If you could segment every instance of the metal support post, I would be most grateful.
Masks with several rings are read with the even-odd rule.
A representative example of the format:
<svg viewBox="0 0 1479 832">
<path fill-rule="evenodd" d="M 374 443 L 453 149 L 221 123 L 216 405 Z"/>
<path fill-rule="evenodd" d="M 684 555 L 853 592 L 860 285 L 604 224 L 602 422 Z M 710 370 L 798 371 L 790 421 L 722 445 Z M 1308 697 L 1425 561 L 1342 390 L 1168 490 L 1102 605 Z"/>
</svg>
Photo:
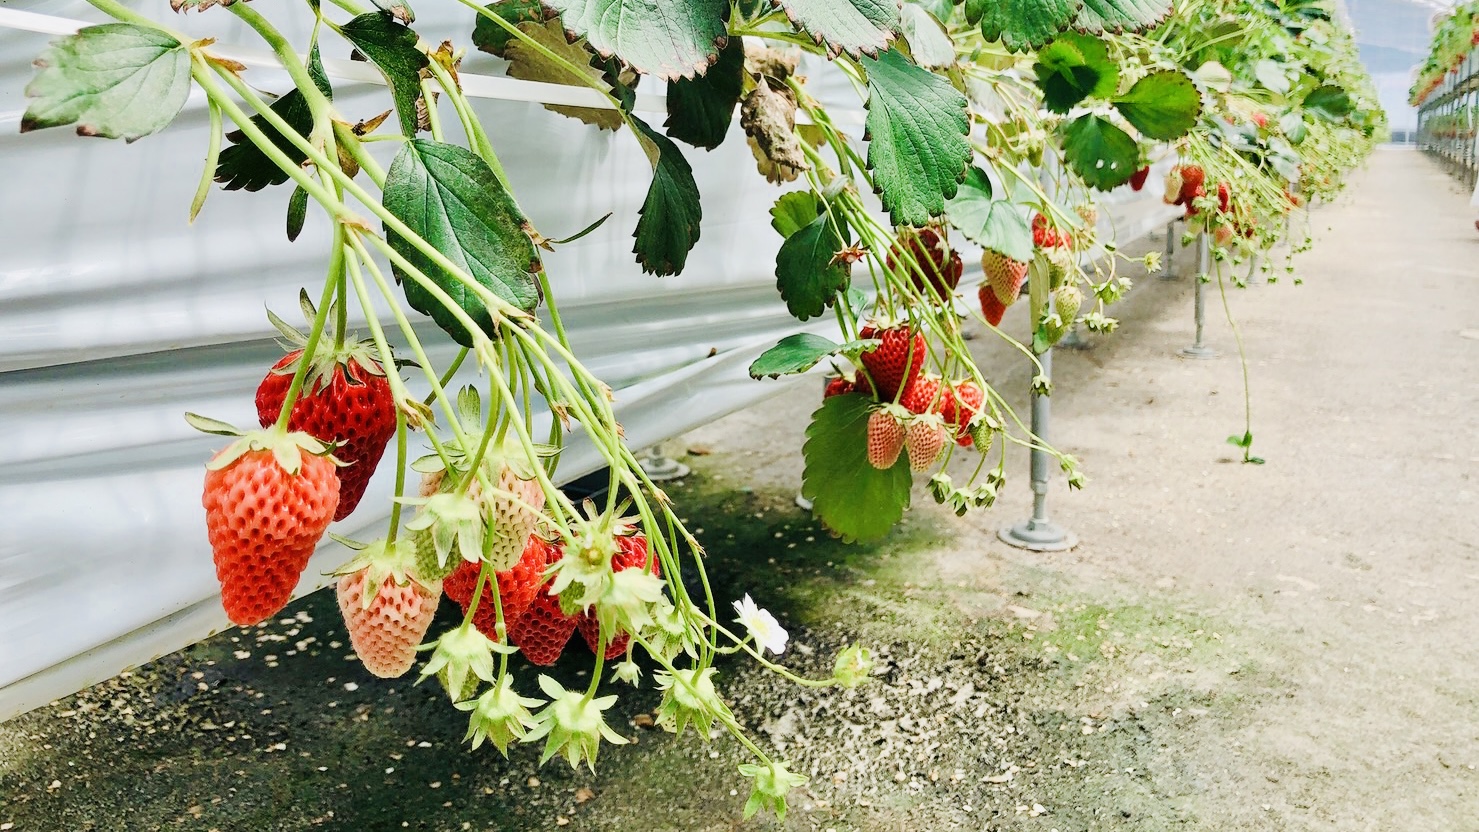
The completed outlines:
<svg viewBox="0 0 1479 832">
<path fill-rule="evenodd" d="M 1004 527 L 998 533 L 999 539 L 1010 546 L 1035 551 L 1064 551 L 1072 548 L 1078 544 L 1077 536 L 1047 519 L 1046 501 L 1053 458 L 1047 451 L 1034 446 L 1030 452 L 1030 473 L 1033 496 L 1033 510 L 1031 518 L 1021 523 Z M 1050 418 L 1050 397 L 1033 392 L 1031 420 L 1033 434 L 1042 442 L 1047 442 Z M 1051 348 L 1039 357 L 1044 376 L 1050 379 L 1052 352 Z"/>
<path fill-rule="evenodd" d="M 665 456 L 662 443 L 658 443 L 645 450 L 638 460 L 640 467 L 653 482 L 671 481 L 685 477 L 691 472 L 689 467 L 672 458 Z"/>
<path fill-rule="evenodd" d="M 1175 279 L 1173 265 L 1176 246 L 1175 218 L 1166 225 L 1166 233 L 1165 249 L 1160 279 L 1167 280 Z"/>
<path fill-rule="evenodd" d="M 1204 231 L 1198 238 L 1200 268 L 1195 278 L 1195 298 L 1194 302 L 1195 318 L 1195 339 L 1194 344 L 1181 350 L 1180 354 L 1185 357 L 1197 359 L 1210 359 L 1216 357 L 1216 351 L 1204 344 L 1205 292 L 1205 279 L 1210 270 L 1210 240 Z"/>
</svg>

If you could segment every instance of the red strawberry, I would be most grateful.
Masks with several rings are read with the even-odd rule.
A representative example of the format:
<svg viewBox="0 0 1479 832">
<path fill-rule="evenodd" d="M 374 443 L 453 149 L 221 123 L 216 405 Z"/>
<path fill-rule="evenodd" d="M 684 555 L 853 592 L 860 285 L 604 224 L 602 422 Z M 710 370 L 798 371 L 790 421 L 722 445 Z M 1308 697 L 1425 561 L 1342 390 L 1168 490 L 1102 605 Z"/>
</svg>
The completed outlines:
<svg viewBox="0 0 1479 832">
<path fill-rule="evenodd" d="M 319 455 L 324 445 L 306 434 L 265 431 L 246 434 L 208 462 L 202 499 L 217 574 L 222 590 L 222 603 L 230 620 L 240 625 L 258 624 L 286 606 L 311 555 L 334 515 L 340 488 L 332 457 Z M 214 423 L 212 433 L 230 427 Z M 290 460 L 286 469 L 279 459 Z"/>
<path fill-rule="evenodd" d="M 882 342 L 875 350 L 861 354 L 861 362 L 878 388 L 878 392 L 882 398 L 892 399 L 898 390 L 919 374 L 926 361 L 926 346 L 923 334 L 915 332 L 906 325 L 900 325 L 881 330 L 871 324 L 863 327 L 858 335 L 862 339 L 878 339 Z"/>
<path fill-rule="evenodd" d="M 553 558 L 558 556 L 558 550 L 537 535 L 530 535 L 522 557 L 511 569 L 496 574 L 499 595 L 506 625 L 511 633 L 514 623 L 525 614 L 545 580 L 543 574 L 546 567 Z M 471 602 L 480 570 L 480 565 L 463 560 L 444 581 L 443 590 L 447 596 L 459 605 L 465 614 Z M 496 609 L 485 585 L 484 593 L 474 614 L 473 625 L 489 639 L 499 641 L 496 630 Z"/>
<path fill-rule="evenodd" d="M 509 638 L 531 663 L 537 666 L 552 666 L 559 658 L 577 627 L 579 616 L 566 615 L 561 608 L 559 597 L 548 594 L 542 587 L 523 616 L 509 626 Z"/>
<path fill-rule="evenodd" d="M 867 427 L 867 459 L 874 468 L 885 470 L 893 467 L 905 443 L 905 429 L 902 421 L 892 407 L 886 406 L 872 412 L 869 416 Z"/>
<path fill-rule="evenodd" d="M 915 380 L 901 395 L 900 403 L 908 412 L 913 414 L 938 413 L 942 409 L 944 397 L 941 393 L 941 380 L 939 376 L 931 375 L 924 375 Z"/>
<path fill-rule="evenodd" d="M 959 253 L 952 249 L 937 230 L 928 227 L 914 232 L 907 232 L 899 237 L 895 247 L 887 256 L 887 265 L 890 271 L 903 271 L 909 274 L 916 288 L 928 298 L 936 296 L 942 299 L 950 299 L 963 273 L 963 263 Z M 915 262 L 927 274 L 929 288 L 915 267 Z M 904 255 L 903 248 L 908 250 L 914 262 Z"/>
<path fill-rule="evenodd" d="M 955 427 L 955 436 L 957 444 L 963 447 L 969 446 L 973 443 L 967 426 L 984 405 L 984 391 L 973 380 L 967 379 L 946 390 L 942 401 L 941 414 L 947 423 Z"/>
<path fill-rule="evenodd" d="M 993 326 L 999 326 L 1003 318 L 1007 306 L 1000 301 L 991 285 L 983 282 L 978 291 L 978 297 L 981 304 L 983 315 L 986 321 Z"/>
<path fill-rule="evenodd" d="M 1133 190 L 1137 192 L 1142 190 L 1147 180 L 1150 169 L 1149 165 L 1141 168 L 1131 175 L 1129 182 Z"/>
<path fill-rule="evenodd" d="M 439 581 L 427 586 L 409 578 L 403 586 L 392 579 L 381 582 L 372 600 L 366 605 L 364 596 L 371 567 L 365 566 L 353 573 L 340 577 L 337 586 L 337 599 L 355 652 L 370 673 L 382 678 L 400 677 L 414 665 L 417 649 L 432 621 L 441 593 Z"/>
<path fill-rule="evenodd" d="M 824 390 L 824 399 L 853 392 L 855 389 L 855 385 L 853 381 L 844 377 L 839 376 L 829 379 Z"/>
<path fill-rule="evenodd" d="M 1180 180 L 1179 192 L 1174 204 L 1190 205 L 1193 199 L 1204 194 L 1205 173 L 1202 167 L 1198 165 L 1183 165 L 1175 168 Z"/>
<path fill-rule="evenodd" d="M 911 470 L 918 472 L 926 470 L 938 459 L 943 449 L 946 438 L 946 432 L 943 421 L 938 415 L 931 414 L 917 417 L 911 420 L 907 428 L 905 441 Z"/>
<path fill-rule="evenodd" d="M 1184 201 L 1186 217 L 1194 217 L 1199 213 L 1199 209 L 1195 206 L 1195 200 L 1199 199 L 1205 196 L 1205 188 L 1201 185 L 1197 185 L 1189 194 Z"/>
<path fill-rule="evenodd" d="M 1040 213 L 1033 216 L 1031 227 L 1035 246 L 1039 248 L 1053 248 L 1061 246 L 1071 246 L 1072 240 L 1071 235 L 1065 230 L 1060 230 L 1050 225 L 1046 217 Z"/>
<path fill-rule="evenodd" d="M 615 572 L 631 568 L 646 568 L 649 558 L 648 538 L 640 534 L 617 536 L 618 550 L 612 557 L 612 567 Z M 588 610 L 578 620 L 577 627 L 587 645 L 593 653 L 600 648 L 599 622 L 593 610 Z M 627 633 L 617 633 L 607 646 L 604 656 L 608 661 L 626 652 L 630 639 Z M 654 560 L 653 565 L 653 574 L 661 575 L 660 566 Z"/>
<path fill-rule="evenodd" d="M 982 267 L 986 282 L 992 289 L 1003 307 L 1009 306 L 1017 300 L 1028 273 L 1028 264 L 1011 259 L 1005 255 L 990 249 L 984 249 L 982 257 Z"/>
<path fill-rule="evenodd" d="M 335 521 L 350 515 L 361 499 L 390 439 L 396 434 L 395 402 L 383 368 L 370 354 L 366 345 L 356 344 L 340 351 L 321 352 L 310 368 L 289 419 L 287 429 L 305 432 L 322 441 L 337 443 L 336 456 L 348 466 L 338 470 L 341 492 Z M 266 428 L 276 422 L 302 355 L 302 349 L 287 353 L 264 378 L 255 395 L 260 424 Z"/>
<path fill-rule="evenodd" d="M 1225 214 L 1230 213 L 1231 205 L 1230 186 L 1225 182 L 1217 182 L 1217 189 L 1218 208 L 1220 213 Z"/>
</svg>

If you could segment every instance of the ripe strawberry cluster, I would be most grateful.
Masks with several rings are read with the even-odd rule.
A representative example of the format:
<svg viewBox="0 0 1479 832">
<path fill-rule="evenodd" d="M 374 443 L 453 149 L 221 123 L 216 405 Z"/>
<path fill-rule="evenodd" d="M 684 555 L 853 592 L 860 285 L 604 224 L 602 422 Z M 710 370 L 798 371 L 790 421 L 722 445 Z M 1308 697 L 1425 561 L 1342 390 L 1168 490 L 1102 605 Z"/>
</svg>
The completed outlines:
<svg viewBox="0 0 1479 832">
<path fill-rule="evenodd" d="M 870 323 L 859 331 L 860 338 L 880 340 L 879 347 L 860 356 L 863 371 L 852 378 L 838 377 L 829 381 L 823 398 L 855 392 L 873 397 L 880 405 L 868 416 L 868 461 L 878 469 L 892 468 L 902 452 L 906 451 L 912 471 L 927 470 L 939 457 L 947 440 L 953 439 L 962 446 L 972 446 L 971 426 L 984 405 L 984 390 L 970 378 L 947 384 L 939 375 L 922 372 L 928 355 L 924 336 L 907 325 L 884 327 Z"/>
</svg>

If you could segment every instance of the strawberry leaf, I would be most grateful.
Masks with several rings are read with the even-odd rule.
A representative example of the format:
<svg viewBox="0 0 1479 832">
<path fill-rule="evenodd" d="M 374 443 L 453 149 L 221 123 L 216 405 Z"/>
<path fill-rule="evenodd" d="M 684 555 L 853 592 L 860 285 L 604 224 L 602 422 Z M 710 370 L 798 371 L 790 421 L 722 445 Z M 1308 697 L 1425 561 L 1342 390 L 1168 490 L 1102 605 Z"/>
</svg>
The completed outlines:
<svg viewBox="0 0 1479 832">
<path fill-rule="evenodd" d="M 539 297 L 533 274 L 542 267 L 534 244 L 524 230 L 526 221 L 512 198 L 483 159 L 459 146 L 418 139 L 406 143 L 389 168 L 383 195 L 385 208 L 479 283 L 514 306 L 529 313 L 538 305 Z M 494 332 L 492 317 L 483 302 L 473 291 L 414 247 L 408 240 L 386 229 L 391 246 L 447 293 L 490 337 Z M 410 306 L 428 315 L 461 345 L 472 346 L 472 336 L 448 309 L 415 279 L 398 271 Z"/>
<path fill-rule="evenodd" d="M 294 190 L 290 198 L 287 215 L 286 228 L 287 239 L 291 242 L 295 242 L 302 230 L 306 219 L 308 200 L 308 192 L 298 185 Z"/>
<path fill-rule="evenodd" d="M 1071 168 L 1091 187 L 1102 190 L 1108 190 L 1127 182 L 1138 168 L 1140 158 L 1138 146 L 1133 138 L 1103 117 L 1095 115 L 1083 115 L 1069 124 L 1064 135 L 1064 154 Z"/>
<path fill-rule="evenodd" d="M 1018 52 L 1041 46 L 1060 32 L 1071 28 L 1083 0 L 966 0 L 967 17 L 980 20 L 982 34 L 989 41 L 1001 40 L 1011 51 Z"/>
<path fill-rule="evenodd" d="M 416 136 L 418 122 L 416 102 L 420 96 L 420 72 L 429 65 L 426 55 L 417 48 L 418 36 L 414 31 L 398 22 L 390 12 L 372 12 L 356 16 L 337 31 L 349 41 L 375 65 L 387 79 L 400 121 L 402 135 L 409 137 Z"/>
<path fill-rule="evenodd" d="M 638 72 L 669 80 L 702 74 L 717 57 L 716 41 L 726 34 L 725 20 L 729 7 L 727 0 L 545 0 L 545 5 L 557 11 L 567 30 L 586 39 L 603 56 L 616 55 Z"/>
<path fill-rule="evenodd" d="M 1083 6 L 1075 17 L 1074 28 L 1082 32 L 1093 34 L 1108 32 L 1142 31 L 1152 27 L 1164 20 L 1169 14 L 1173 5 L 1171 0 L 1084 0 Z"/>
<path fill-rule="evenodd" d="M 86 27 L 70 36 L 58 39 L 34 62 L 39 71 L 24 92 L 31 101 L 21 121 L 20 132 L 76 124 L 77 135 L 124 139 L 131 142 L 169 126 L 186 102 L 191 86 L 189 51 L 179 41 L 155 29 L 120 23 Z"/>
<path fill-rule="evenodd" d="M 644 272 L 660 275 L 674 275 L 682 272 L 688 255 L 700 237 L 702 213 L 699 191 L 690 166 L 675 143 L 632 115 L 629 120 L 654 169 L 654 176 L 640 213 L 640 218 L 634 235 L 636 239 L 634 252 Z"/>
<path fill-rule="evenodd" d="M 1195 125 L 1202 109 L 1201 97 L 1190 77 L 1178 70 L 1165 70 L 1148 75 L 1138 81 L 1123 95 L 1114 100 L 1114 105 L 1125 119 L 1147 138 L 1163 141 L 1176 140 L 1187 134 Z"/>
<path fill-rule="evenodd" d="M 902 455 L 893 467 L 886 470 L 875 469 L 867 460 L 867 423 L 872 404 L 869 398 L 854 393 L 828 397 L 814 414 L 805 434 L 802 495 L 813 502 L 813 513 L 830 529 L 847 542 L 868 541 L 883 537 L 901 518 L 910 501 L 912 479 L 906 455 Z"/>
<path fill-rule="evenodd" d="M 905 3 L 901 8 L 901 31 L 909 47 L 910 54 L 919 65 L 933 70 L 954 65 L 956 58 L 955 45 L 938 18 L 921 6 L 913 3 Z M 948 18 L 948 4 L 945 11 Z"/>
<path fill-rule="evenodd" d="M 822 213 L 786 239 L 782 244 L 776 258 L 777 287 L 791 314 L 802 321 L 822 315 L 836 300 L 839 292 L 847 288 L 851 273 L 845 264 L 833 261 L 836 253 L 846 246 L 846 241 L 834 226 L 828 213 Z"/>
<path fill-rule="evenodd" d="M 480 50 L 503 58 L 505 49 L 515 38 L 508 31 L 483 15 L 478 13 L 471 41 Z M 538 0 L 500 0 L 485 7 L 511 24 L 517 25 L 524 22 L 537 23 L 544 22 L 546 15 L 542 3 Z"/>
<path fill-rule="evenodd" d="M 613 88 L 601 70 L 591 64 L 596 57 L 581 38 L 572 43 L 568 41 L 557 19 L 543 23 L 520 23 L 517 28 L 554 55 L 581 69 L 586 77 L 586 82 L 577 82 L 563 65 L 552 60 L 544 53 L 519 40 L 514 40 L 507 45 L 504 55 L 509 62 L 506 74 L 517 79 L 568 85 L 594 85 L 610 92 Z M 624 114 L 618 110 L 554 105 L 544 105 L 547 109 L 603 129 L 615 131 L 623 125 Z"/>
<path fill-rule="evenodd" d="M 871 56 L 887 48 L 894 37 L 900 21 L 899 3 L 895 0 L 779 0 L 793 25 L 808 32 L 818 44 L 824 44 L 833 57 L 843 53 L 856 57 L 863 52 Z"/>
<path fill-rule="evenodd" d="M 1033 243 L 1029 224 L 1021 209 L 1007 200 L 994 199 L 990 181 L 981 169 L 973 166 L 969 170 L 956 195 L 946 204 L 946 215 L 949 222 L 969 239 L 984 248 L 990 249 L 1020 262 L 1029 262 L 1033 255 Z"/>
<path fill-rule="evenodd" d="M 1340 87 L 1328 83 L 1316 88 L 1307 94 L 1303 101 L 1304 109 L 1327 121 L 1337 121 L 1352 112 L 1354 105 L 1348 93 Z"/>
<path fill-rule="evenodd" d="M 771 208 L 772 226 L 782 237 L 788 238 L 811 223 L 823 211 L 823 205 L 819 198 L 810 191 L 793 191 L 782 195 Z"/>
<path fill-rule="evenodd" d="M 1119 68 L 1109 56 L 1106 44 L 1101 39 L 1070 33 L 1057 38 L 1039 52 L 1037 62 L 1034 67 L 1038 85 L 1043 92 L 1045 106 L 1052 112 L 1066 114 L 1076 105 L 1086 98 L 1092 96 L 1106 98 L 1114 94 L 1119 84 Z"/>
<path fill-rule="evenodd" d="M 838 344 L 824 337 L 809 333 L 799 333 L 785 337 L 755 360 L 749 367 L 748 373 L 753 379 L 774 378 L 784 375 L 803 373 L 809 370 L 824 358 L 852 351 L 861 350 L 863 346 L 876 341 L 854 341 L 847 344 Z"/>
<path fill-rule="evenodd" d="M 245 189 L 253 192 L 288 181 L 290 175 L 282 169 L 240 131 L 233 131 L 225 136 L 233 144 L 221 151 L 214 178 L 227 190 Z M 286 122 L 295 133 L 306 136 L 313 128 L 312 114 L 301 91 L 293 89 L 273 102 L 270 109 Z M 297 165 L 308 158 L 261 115 L 252 118 L 253 125 L 271 139 L 274 145 Z M 323 69 L 317 43 L 309 51 L 308 72 L 323 95 L 332 97 L 332 91 Z"/>
<path fill-rule="evenodd" d="M 866 129 L 868 166 L 873 170 L 882 201 L 894 225 L 922 226 L 945 210 L 945 201 L 955 195 L 972 153 L 967 139 L 968 123 L 967 99 L 945 78 L 909 63 L 897 50 L 889 50 L 876 59 L 865 59 L 869 93 Z"/>
<path fill-rule="evenodd" d="M 711 151 L 724 141 L 743 91 L 744 69 L 744 53 L 743 38 L 732 38 L 719 55 L 717 62 L 702 76 L 691 79 L 680 79 L 671 83 L 668 87 L 666 132 L 670 137 Z"/>
</svg>

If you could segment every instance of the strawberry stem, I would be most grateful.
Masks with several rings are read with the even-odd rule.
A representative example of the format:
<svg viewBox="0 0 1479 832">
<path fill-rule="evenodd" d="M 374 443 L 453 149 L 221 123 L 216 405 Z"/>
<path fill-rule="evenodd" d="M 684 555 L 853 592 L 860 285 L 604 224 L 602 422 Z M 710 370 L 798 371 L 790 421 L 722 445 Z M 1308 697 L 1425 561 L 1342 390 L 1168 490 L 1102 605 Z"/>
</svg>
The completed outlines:
<svg viewBox="0 0 1479 832">
<path fill-rule="evenodd" d="M 334 223 L 334 241 L 329 269 L 330 278 L 326 281 L 312 325 L 275 425 L 275 430 L 287 432 L 292 411 L 300 395 L 322 335 L 337 284 L 333 277 L 336 272 L 342 273 L 344 269 L 344 225 L 336 219 Z"/>
</svg>

